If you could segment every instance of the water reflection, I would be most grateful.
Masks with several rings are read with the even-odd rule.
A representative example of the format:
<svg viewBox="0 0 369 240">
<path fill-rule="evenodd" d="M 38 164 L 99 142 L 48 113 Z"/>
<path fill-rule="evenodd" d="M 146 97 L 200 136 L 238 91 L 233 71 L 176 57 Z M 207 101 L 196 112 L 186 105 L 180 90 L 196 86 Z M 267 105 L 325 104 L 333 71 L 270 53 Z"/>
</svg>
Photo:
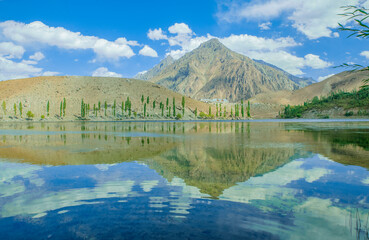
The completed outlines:
<svg viewBox="0 0 369 240">
<path fill-rule="evenodd" d="M 45 238 L 49 236 L 56 238 L 118 238 L 122 236 L 133 238 L 203 238 L 226 239 L 239 237 L 253 239 L 367 239 L 368 227 L 365 223 L 369 210 L 368 137 L 369 125 L 362 123 L 349 124 L 333 123 L 249 123 L 244 122 L 174 123 L 105 123 L 31 124 L 27 126 L 19 124 L 2 124 L 0 132 L 0 229 L 14 230 L 14 234 L 4 233 L 3 238 L 24 238 L 25 234 L 30 238 Z M 25 228 L 15 229 L 16 223 L 22 223 Z"/>
</svg>

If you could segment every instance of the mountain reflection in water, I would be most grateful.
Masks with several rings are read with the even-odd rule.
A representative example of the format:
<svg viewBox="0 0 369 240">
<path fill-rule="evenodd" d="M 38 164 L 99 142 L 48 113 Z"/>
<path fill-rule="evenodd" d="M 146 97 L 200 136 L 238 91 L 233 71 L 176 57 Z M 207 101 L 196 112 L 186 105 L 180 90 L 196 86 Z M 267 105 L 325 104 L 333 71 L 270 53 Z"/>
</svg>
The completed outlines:
<svg viewBox="0 0 369 240">
<path fill-rule="evenodd" d="M 1 124 L 0 136 L 0 237 L 13 239 L 32 238 L 93 238 L 104 239 L 125 238 L 130 239 L 155 238 L 227 239 L 238 237 L 249 239 L 356 239 L 366 239 L 368 227 L 365 223 L 369 210 L 368 198 L 369 186 L 369 123 L 301 123 L 205 122 L 199 123 L 185 122 L 87 123 Z"/>
</svg>

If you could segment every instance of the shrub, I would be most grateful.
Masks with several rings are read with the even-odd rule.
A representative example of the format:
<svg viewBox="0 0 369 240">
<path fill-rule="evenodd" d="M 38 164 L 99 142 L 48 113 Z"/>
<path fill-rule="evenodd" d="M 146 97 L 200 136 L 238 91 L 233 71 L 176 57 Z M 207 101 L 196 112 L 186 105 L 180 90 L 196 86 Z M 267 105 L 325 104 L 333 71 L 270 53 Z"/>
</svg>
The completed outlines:
<svg viewBox="0 0 369 240">
<path fill-rule="evenodd" d="M 176 118 L 177 120 L 182 119 L 182 116 L 179 112 L 176 116 Z"/>
<path fill-rule="evenodd" d="M 355 115 L 354 114 L 354 112 L 352 111 L 346 111 L 345 116 L 347 117 Z"/>
<path fill-rule="evenodd" d="M 41 119 L 45 119 L 45 116 L 43 115 L 41 115 Z"/>
<path fill-rule="evenodd" d="M 30 111 L 28 111 L 26 115 L 27 115 L 28 118 L 33 118 L 34 116 L 34 114 Z"/>
</svg>

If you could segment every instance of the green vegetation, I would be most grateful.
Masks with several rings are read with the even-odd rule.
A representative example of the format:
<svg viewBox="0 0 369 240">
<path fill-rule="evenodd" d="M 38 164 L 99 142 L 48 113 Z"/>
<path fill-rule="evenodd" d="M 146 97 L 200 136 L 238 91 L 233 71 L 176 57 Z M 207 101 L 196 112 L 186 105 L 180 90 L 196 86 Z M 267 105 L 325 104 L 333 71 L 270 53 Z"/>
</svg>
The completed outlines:
<svg viewBox="0 0 369 240">
<path fill-rule="evenodd" d="M 177 121 L 178 120 L 182 119 L 182 116 L 179 112 L 176 116 Z"/>
<path fill-rule="evenodd" d="M 3 110 L 5 116 L 6 114 L 6 103 L 4 100 L 2 104 L 2 108 Z"/>
<path fill-rule="evenodd" d="M 58 116 L 62 117 L 63 115 L 63 103 L 61 100 L 60 105 L 60 115 Z"/>
<path fill-rule="evenodd" d="M 198 111 L 196 107 L 194 112 L 196 119 L 197 117 L 197 115 Z"/>
<path fill-rule="evenodd" d="M 184 117 L 185 111 L 185 98 L 186 97 L 182 96 L 182 113 Z"/>
<path fill-rule="evenodd" d="M 359 108 L 360 113 L 361 117 L 366 110 L 369 106 L 369 88 L 363 88 L 358 91 L 347 92 L 341 91 L 337 92 L 333 92 L 328 96 L 319 98 L 315 97 L 310 101 L 304 102 L 304 105 L 291 106 L 289 105 L 285 107 L 283 113 L 279 114 L 281 118 L 300 118 L 305 113 L 309 111 L 314 110 L 318 111 L 327 110 L 331 109 L 335 107 L 340 108 L 346 110 L 345 116 L 353 116 L 354 112 L 348 109 Z"/>
<path fill-rule="evenodd" d="M 176 110 L 175 99 L 173 96 L 173 117 L 177 116 L 176 115 Z"/>
<path fill-rule="evenodd" d="M 41 119 L 45 119 L 45 115 L 41 115 Z"/>
<path fill-rule="evenodd" d="M 19 104 L 19 110 L 20 116 L 22 119 L 23 107 L 23 106 L 21 102 Z"/>
<path fill-rule="evenodd" d="M 14 112 L 14 116 L 18 115 L 17 114 L 17 106 L 15 102 L 14 104 L 14 108 L 13 106 Z"/>
<path fill-rule="evenodd" d="M 107 108 L 108 106 L 106 101 L 105 100 L 104 107 L 105 108 L 104 111 L 105 109 L 104 115 L 107 116 Z"/>
<path fill-rule="evenodd" d="M 26 114 L 29 119 L 33 118 L 34 116 L 34 114 L 30 111 L 29 110 Z"/>
<path fill-rule="evenodd" d="M 207 114 L 203 112 L 200 112 L 199 117 L 203 119 L 214 119 L 214 115 L 210 114 Z"/>
<path fill-rule="evenodd" d="M 241 114 L 244 119 L 244 104 L 242 99 L 241 101 Z"/>
<path fill-rule="evenodd" d="M 47 116 L 49 116 L 50 110 L 50 105 L 48 100 L 46 107 Z"/>
<path fill-rule="evenodd" d="M 65 117 L 66 105 L 66 100 L 64 97 L 63 102 L 63 108 L 62 106 L 63 110 L 63 117 Z"/>
<path fill-rule="evenodd" d="M 248 101 L 247 112 L 247 117 L 251 118 L 249 117 L 251 117 L 250 111 L 251 107 L 250 105 L 250 101 Z"/>
</svg>

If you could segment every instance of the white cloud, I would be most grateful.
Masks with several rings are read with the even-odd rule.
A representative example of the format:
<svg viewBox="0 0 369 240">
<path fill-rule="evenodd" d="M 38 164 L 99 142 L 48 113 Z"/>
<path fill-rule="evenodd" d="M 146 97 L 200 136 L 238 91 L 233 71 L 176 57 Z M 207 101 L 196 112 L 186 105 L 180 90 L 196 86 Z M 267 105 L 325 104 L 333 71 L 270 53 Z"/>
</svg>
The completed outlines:
<svg viewBox="0 0 369 240">
<path fill-rule="evenodd" d="M 156 51 L 147 45 L 145 45 L 139 52 L 140 55 L 152 57 L 158 57 L 158 55 Z"/>
<path fill-rule="evenodd" d="M 322 81 L 335 75 L 336 74 L 330 74 L 326 76 L 322 76 L 318 78 L 318 82 Z"/>
<path fill-rule="evenodd" d="M 168 30 L 169 32 L 173 34 L 177 34 L 181 35 L 182 34 L 186 35 L 194 33 L 192 31 L 187 24 L 183 23 L 175 23 L 175 24 L 169 27 Z"/>
<path fill-rule="evenodd" d="M 73 32 L 61 27 L 50 27 L 39 21 L 36 21 L 28 24 L 12 21 L 0 22 L 0 28 L 4 36 L 9 39 L 24 45 L 31 44 L 43 44 L 51 46 L 54 46 L 65 49 L 90 49 L 95 52 L 98 60 L 118 60 L 121 58 L 129 58 L 135 55 L 130 46 L 135 46 L 140 45 L 135 41 L 128 41 L 124 38 L 119 38 L 113 42 L 93 36 L 85 36 L 78 32 Z"/>
<path fill-rule="evenodd" d="M 39 68 L 35 67 L 31 64 L 21 61 L 23 62 L 15 62 L 9 59 L 0 56 L 0 80 L 7 80 L 12 79 L 27 78 L 31 76 L 37 76 L 41 74 L 43 68 Z"/>
<path fill-rule="evenodd" d="M 150 29 L 147 34 L 148 38 L 152 40 L 158 40 L 167 39 L 167 37 L 164 33 L 161 28 L 152 30 Z"/>
<path fill-rule="evenodd" d="M 101 67 L 97 69 L 92 73 L 92 76 L 97 77 L 122 77 L 122 75 L 114 72 L 110 72 L 106 67 Z"/>
<path fill-rule="evenodd" d="M 369 59 L 369 51 L 364 51 L 360 53 L 360 55 L 365 57 L 365 58 Z"/>
<path fill-rule="evenodd" d="M 286 50 L 289 48 L 302 45 L 298 43 L 291 37 L 269 38 L 258 37 L 246 34 L 236 35 L 233 34 L 228 37 L 218 38 L 224 45 L 234 51 L 247 56 L 251 58 L 265 61 L 274 65 L 292 74 L 301 75 L 305 73 L 301 70 L 305 68 L 322 69 L 331 66 L 331 63 L 324 61 L 318 55 L 308 54 L 304 57 L 300 57 L 293 55 Z M 168 44 L 173 47 L 179 46 L 180 48 L 171 50 L 166 54 L 171 56 L 175 59 L 178 59 L 188 52 L 198 47 L 202 43 L 215 37 L 209 34 L 206 36 L 193 37 L 194 33 L 191 29 L 186 31 L 181 31 L 189 34 L 175 34 L 171 36 L 168 36 Z M 169 28 L 177 25 L 175 24 Z"/>
<path fill-rule="evenodd" d="M 272 24 L 269 20 L 269 22 L 262 23 L 258 25 L 261 30 L 269 30 L 272 25 Z"/>
<path fill-rule="evenodd" d="M 44 76 L 55 76 L 61 74 L 58 72 L 46 71 L 41 75 Z"/>
<path fill-rule="evenodd" d="M 15 45 L 14 43 L 10 42 L 0 42 L 0 56 L 11 59 L 14 58 L 18 58 L 18 59 L 22 58 L 23 54 L 24 54 L 25 50 L 22 46 Z"/>
<path fill-rule="evenodd" d="M 310 39 L 316 39 L 322 37 L 337 37 L 337 34 L 332 33 L 332 29 L 336 28 L 339 22 L 345 22 L 345 18 L 339 15 L 343 11 L 341 7 L 348 5 L 358 5 L 364 1 L 356 0 L 327 0 L 323 1 L 319 0 L 312 0 L 308 1 L 302 0 L 253 0 L 247 3 L 243 3 L 236 1 L 229 3 L 225 3 L 227 10 L 217 14 L 219 19 L 230 22 L 238 22 L 244 19 L 249 20 L 269 20 L 277 18 L 283 15 L 287 17 L 293 27 L 305 35 Z"/>
<path fill-rule="evenodd" d="M 36 52 L 36 53 L 30 56 L 29 59 L 36 60 L 34 61 L 39 61 L 45 58 L 45 56 L 40 52 Z"/>
</svg>

